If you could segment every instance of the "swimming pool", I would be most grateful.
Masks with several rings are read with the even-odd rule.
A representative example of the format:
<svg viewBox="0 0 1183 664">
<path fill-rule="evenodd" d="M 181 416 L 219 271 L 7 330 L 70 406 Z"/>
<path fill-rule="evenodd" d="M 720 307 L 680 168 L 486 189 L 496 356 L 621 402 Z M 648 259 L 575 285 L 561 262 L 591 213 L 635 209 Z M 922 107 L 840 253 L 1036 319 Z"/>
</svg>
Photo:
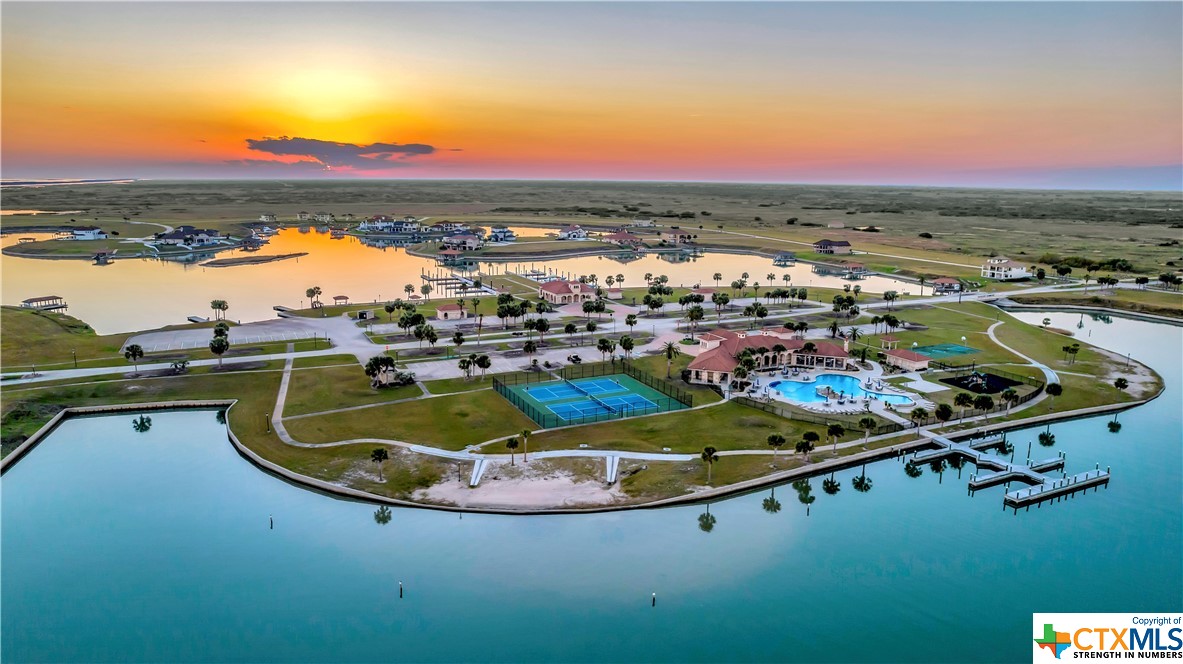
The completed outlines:
<svg viewBox="0 0 1183 664">
<path fill-rule="evenodd" d="M 804 403 L 819 403 L 827 400 L 817 393 L 818 388 L 829 386 L 835 393 L 843 393 L 848 397 L 864 398 L 871 397 L 893 405 L 911 405 L 915 402 L 907 396 L 870 392 L 861 387 L 859 379 L 852 376 L 833 374 L 819 374 L 810 383 L 791 380 L 776 380 L 770 383 L 769 387 L 775 390 L 788 399 Z"/>
</svg>

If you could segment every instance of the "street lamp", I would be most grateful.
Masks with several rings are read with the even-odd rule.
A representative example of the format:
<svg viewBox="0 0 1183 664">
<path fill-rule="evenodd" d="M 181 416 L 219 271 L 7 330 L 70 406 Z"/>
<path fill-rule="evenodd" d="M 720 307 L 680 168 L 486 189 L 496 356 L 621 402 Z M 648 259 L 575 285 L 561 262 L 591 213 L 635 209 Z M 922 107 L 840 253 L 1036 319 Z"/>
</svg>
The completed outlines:
<svg viewBox="0 0 1183 664">
<path fill-rule="evenodd" d="M 77 362 L 76 349 L 72 349 L 73 363 L 75 369 L 77 369 Z"/>
</svg>

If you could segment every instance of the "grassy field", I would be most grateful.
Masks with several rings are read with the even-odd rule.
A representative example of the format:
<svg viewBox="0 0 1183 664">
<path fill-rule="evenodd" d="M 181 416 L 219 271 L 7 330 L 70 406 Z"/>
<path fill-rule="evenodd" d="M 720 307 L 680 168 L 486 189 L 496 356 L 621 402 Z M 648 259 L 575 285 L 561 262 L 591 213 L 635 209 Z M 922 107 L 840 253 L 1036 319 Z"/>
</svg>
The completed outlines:
<svg viewBox="0 0 1183 664">
<path fill-rule="evenodd" d="M 319 443 L 362 437 L 386 438 L 430 445 L 451 450 L 460 450 L 466 446 L 526 429 L 533 429 L 537 426 L 500 396 L 491 391 L 475 391 L 384 406 L 379 406 L 354 413 L 347 417 L 332 415 L 305 418 L 288 423 L 289 433 L 300 442 Z"/>
<path fill-rule="evenodd" d="M 592 425 L 542 432 L 530 437 L 530 450 L 575 449 L 585 442 L 594 449 L 659 452 L 668 447 L 674 452 L 698 453 L 706 446 L 713 446 L 720 450 L 747 449 L 769 449 L 766 439 L 770 433 L 781 433 L 789 441 L 782 450 L 787 453 L 806 430 L 816 431 L 824 438 L 824 427 L 789 420 L 733 403 L 698 410 L 682 411 L 654 416 L 611 421 Z M 504 453 L 501 445 L 495 444 L 481 449 L 488 453 Z M 844 440 L 855 436 L 849 433 Z"/>
<path fill-rule="evenodd" d="M 65 369 L 74 367 L 72 351 L 76 352 L 78 368 L 92 368 L 131 365 L 120 352 L 124 344 L 133 334 L 96 335 L 89 325 L 68 315 L 7 306 L 0 308 L 0 366 L 5 371 L 30 371 L 35 363 L 37 369 Z M 232 348 L 222 357 L 227 358 L 287 352 L 288 343 L 294 343 L 296 351 L 323 349 L 327 344 L 323 341 L 276 342 L 235 345 L 232 323 L 230 338 Z M 215 355 L 205 348 L 198 348 L 147 354 L 140 360 L 141 364 L 182 360 L 215 359 Z M 212 328 L 214 323 L 204 323 L 168 326 L 159 330 Z"/>
<path fill-rule="evenodd" d="M 305 414 L 361 405 L 387 402 L 420 396 L 422 392 L 417 385 L 411 385 L 379 389 L 370 388 L 369 379 L 355 362 L 351 365 L 326 367 L 292 371 L 284 411 L 285 416 Z M 357 417 L 366 417 L 363 413 Z"/>
<path fill-rule="evenodd" d="M 308 357 L 298 357 L 293 359 L 293 369 L 344 365 L 357 367 L 360 369 L 357 358 L 352 355 L 344 354 L 337 355 L 318 356 Z"/>
<path fill-rule="evenodd" d="M 1045 250 L 1064 255 L 1128 258 L 1145 273 L 1157 274 L 1181 259 L 1177 233 L 1169 227 L 1182 221 L 1183 195 L 1178 192 L 1109 192 L 698 183 L 404 181 L 396 188 L 382 182 L 353 181 L 179 182 L 157 181 L 118 185 L 29 188 L 6 191 L 4 205 L 10 209 L 85 210 L 76 218 L 101 225 L 129 219 L 205 225 L 236 233 L 264 210 L 277 214 L 281 222 L 293 223 L 296 210 L 321 209 L 364 216 L 397 208 L 400 213 L 486 222 L 561 225 L 575 223 L 594 228 L 614 228 L 634 215 L 625 204 L 647 214 L 694 212 L 695 219 L 657 219 L 661 223 L 696 230 L 702 242 L 724 241 L 704 231 L 722 229 L 807 243 L 822 237 L 850 240 L 858 250 L 923 258 L 955 257 L 951 262 L 975 265 L 993 252 L 1032 262 Z M 3 228 L 62 226 L 61 217 L 5 217 L 0 223 Z M 916 270 L 946 273 L 954 267 L 929 264 Z M 784 244 L 753 239 L 749 244 L 784 249 Z M 577 211 L 578 207 L 603 209 L 607 217 Z M 840 221 L 845 228 L 827 228 Z M 873 226 L 880 232 L 859 232 Z"/>
<path fill-rule="evenodd" d="M 1122 289 L 1110 290 L 1097 290 L 1095 287 L 1091 290 L 1080 292 L 1067 292 L 1024 294 L 1014 295 L 1010 299 L 1023 304 L 1092 306 L 1110 308 L 1179 318 L 1183 318 L 1183 294 L 1176 292 Z"/>
<path fill-rule="evenodd" d="M 635 357 L 633 361 L 634 366 L 650 374 L 657 379 L 692 395 L 696 406 L 712 403 L 722 400 L 722 396 L 713 389 L 704 385 L 689 384 L 680 379 L 681 371 L 687 367 L 693 357 L 687 354 L 683 354 L 674 358 L 670 366 L 670 378 L 666 380 L 667 361 L 664 355 L 652 355 Z"/>
<path fill-rule="evenodd" d="M 154 256 L 156 252 L 142 244 L 121 242 L 117 237 L 104 240 L 46 240 L 21 244 L 12 247 L 10 251 L 19 254 L 29 256 L 62 257 L 74 256 L 88 259 L 100 252 L 117 252 L 121 255 L 133 255 L 141 254 Z"/>
</svg>

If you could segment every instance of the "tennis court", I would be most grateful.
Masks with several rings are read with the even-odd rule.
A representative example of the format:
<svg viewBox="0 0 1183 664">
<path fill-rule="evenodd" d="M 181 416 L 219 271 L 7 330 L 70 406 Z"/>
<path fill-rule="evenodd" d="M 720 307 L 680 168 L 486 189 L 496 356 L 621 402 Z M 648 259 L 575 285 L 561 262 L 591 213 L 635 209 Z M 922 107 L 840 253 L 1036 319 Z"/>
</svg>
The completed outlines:
<svg viewBox="0 0 1183 664">
<path fill-rule="evenodd" d="M 590 422 L 684 409 L 686 405 L 625 374 L 610 374 L 588 378 L 554 380 L 535 383 L 504 385 L 504 395 L 529 417 L 544 426 L 560 426 L 566 424 Z"/>
<path fill-rule="evenodd" d="M 958 344 L 946 343 L 917 347 L 911 350 L 917 353 L 924 355 L 933 359 L 941 360 L 953 357 L 981 352 L 977 349 Z"/>
</svg>

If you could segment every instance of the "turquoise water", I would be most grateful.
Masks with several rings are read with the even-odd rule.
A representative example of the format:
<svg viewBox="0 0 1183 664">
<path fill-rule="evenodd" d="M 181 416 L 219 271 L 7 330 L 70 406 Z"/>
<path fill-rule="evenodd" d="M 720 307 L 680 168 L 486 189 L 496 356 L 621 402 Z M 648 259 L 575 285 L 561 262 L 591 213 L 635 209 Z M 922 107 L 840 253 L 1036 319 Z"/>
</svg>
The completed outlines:
<svg viewBox="0 0 1183 664">
<path fill-rule="evenodd" d="M 814 479 L 810 514 L 787 485 L 774 491 L 782 510 L 765 512 L 766 491 L 713 503 L 711 533 L 699 529 L 705 505 L 583 516 L 527 517 L 465 515 L 396 508 L 385 526 L 375 520 L 375 506 L 308 492 L 261 472 L 234 453 L 212 412 L 156 413 L 148 433 L 133 432 L 130 415 L 70 421 L 13 468 L 0 483 L 2 661 L 578 661 L 1029 661 L 1032 612 L 1179 610 L 1183 597 L 1180 400 L 1183 336 L 1178 328 L 1114 319 L 1112 325 L 1090 321 L 1077 335 L 1151 361 L 1168 380 L 1168 394 L 1124 415 L 1119 435 L 1106 431 L 1107 416 L 1053 425 L 1058 450 L 1066 450 L 1069 472 L 1110 464 L 1115 478 L 1108 489 L 1017 514 L 1001 509 L 1001 486 L 969 497 L 964 484 L 973 467 L 910 479 L 896 461 L 869 465 L 872 490 L 859 494 L 850 487 L 857 470 L 836 473 L 844 488 L 833 497 Z M 1070 330 L 1077 320 L 1037 312 Z M 1018 446 L 1039 430 L 1011 434 Z"/>
<path fill-rule="evenodd" d="M 912 405 L 912 400 L 906 396 L 867 391 L 860 386 L 860 380 L 851 376 L 835 374 L 821 374 L 814 377 L 813 382 L 804 382 L 792 380 L 777 380 L 769 383 L 769 387 L 779 392 L 787 398 L 796 401 L 806 403 L 818 403 L 827 401 L 825 397 L 817 394 L 817 388 L 827 386 L 837 393 L 843 393 L 848 397 L 862 398 L 873 397 L 883 402 L 895 405 Z"/>
</svg>

